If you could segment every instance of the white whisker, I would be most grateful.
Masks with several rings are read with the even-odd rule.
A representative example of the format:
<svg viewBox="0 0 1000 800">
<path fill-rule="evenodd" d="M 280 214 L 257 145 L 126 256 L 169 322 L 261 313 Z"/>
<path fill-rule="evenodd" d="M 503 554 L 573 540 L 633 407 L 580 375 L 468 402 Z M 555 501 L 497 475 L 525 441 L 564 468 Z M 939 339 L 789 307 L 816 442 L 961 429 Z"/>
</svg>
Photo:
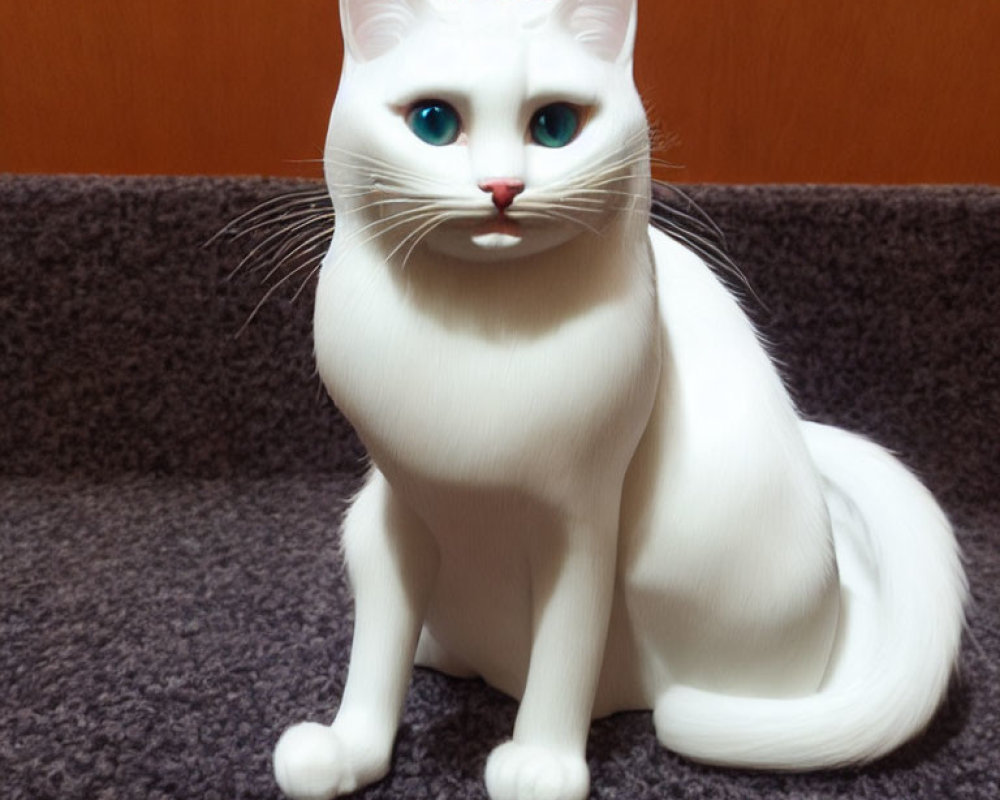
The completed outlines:
<svg viewBox="0 0 1000 800">
<path fill-rule="evenodd" d="M 333 211 L 317 215 L 314 209 L 294 212 L 287 212 L 277 217 L 266 219 L 244 228 L 233 234 L 232 239 L 237 240 L 243 238 L 267 227 L 297 220 L 296 224 L 290 227 L 289 231 L 305 226 L 316 223 L 321 219 L 333 219 Z"/>
<path fill-rule="evenodd" d="M 271 286 L 265 293 L 255 306 L 247 318 L 234 336 L 235 339 L 242 334 L 256 317 L 262 308 L 278 290 L 280 288 L 303 269 L 310 265 L 307 263 L 298 266 L 289 272 Z"/>
<path fill-rule="evenodd" d="M 255 223 L 259 220 L 268 220 L 280 215 L 286 210 L 305 206 L 309 208 L 324 204 L 328 210 L 330 206 L 328 193 L 324 186 L 323 190 L 315 189 L 305 190 L 298 192 L 287 193 L 265 201 L 238 216 L 222 228 L 207 241 L 205 246 L 209 246 L 223 236 L 235 237 L 247 222 Z"/>
<path fill-rule="evenodd" d="M 322 260 L 318 260 L 313 263 L 312 268 L 298 287 L 292 296 L 291 301 L 293 303 L 298 299 L 305 289 L 308 286 L 318 273 L 322 266 Z"/>
<path fill-rule="evenodd" d="M 405 270 L 411 256 L 418 245 L 435 229 L 449 219 L 449 215 L 445 214 L 440 214 L 425 223 L 416 231 L 412 234 L 413 242 L 407 250 L 402 260 L 401 269 Z"/>
<path fill-rule="evenodd" d="M 303 254 L 318 249 L 322 246 L 323 253 L 327 248 L 329 240 L 329 234 L 325 231 L 306 238 L 293 249 L 285 254 L 281 254 L 280 259 L 261 281 L 262 285 L 270 280 L 282 267 L 291 262 Z"/>
<path fill-rule="evenodd" d="M 312 220 L 301 222 L 291 228 L 280 228 L 269 235 L 246 255 L 228 275 L 226 279 L 230 280 L 249 263 L 261 257 L 266 253 L 272 258 L 280 256 L 283 248 L 287 245 L 287 241 L 291 232 L 293 243 L 300 233 L 332 218 L 332 214 L 327 213 Z M 323 228 L 322 235 L 329 237 L 332 233 L 332 224 Z M 252 272 L 257 270 L 252 268 Z"/>
<path fill-rule="evenodd" d="M 351 241 L 367 234 L 380 226 L 384 226 L 383 230 L 376 230 L 373 236 L 364 239 L 363 243 L 373 240 L 411 222 L 418 217 L 436 209 L 416 208 L 397 212 L 386 217 L 381 217 L 372 221 L 351 233 L 345 243 L 359 244 Z"/>
</svg>

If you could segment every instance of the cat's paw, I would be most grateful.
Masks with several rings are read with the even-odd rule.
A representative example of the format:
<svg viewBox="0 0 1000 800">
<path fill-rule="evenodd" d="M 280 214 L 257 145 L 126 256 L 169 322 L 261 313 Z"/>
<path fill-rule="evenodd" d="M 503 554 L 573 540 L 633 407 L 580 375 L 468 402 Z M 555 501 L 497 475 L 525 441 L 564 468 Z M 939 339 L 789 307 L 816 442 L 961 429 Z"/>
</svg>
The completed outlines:
<svg viewBox="0 0 1000 800">
<path fill-rule="evenodd" d="M 539 746 L 524 745 L 508 742 L 493 750 L 488 760 L 486 768 L 486 787 L 491 800 L 585 800 L 589 791 L 589 770 L 582 756 L 572 752 Z"/>
<path fill-rule="evenodd" d="M 274 754 L 274 774 L 280 789 L 290 800 L 330 800 L 352 792 L 382 778 L 388 770 L 390 758 L 364 736 L 345 736 L 334 728 L 314 723 L 301 723 L 286 730 L 277 743 Z"/>
</svg>

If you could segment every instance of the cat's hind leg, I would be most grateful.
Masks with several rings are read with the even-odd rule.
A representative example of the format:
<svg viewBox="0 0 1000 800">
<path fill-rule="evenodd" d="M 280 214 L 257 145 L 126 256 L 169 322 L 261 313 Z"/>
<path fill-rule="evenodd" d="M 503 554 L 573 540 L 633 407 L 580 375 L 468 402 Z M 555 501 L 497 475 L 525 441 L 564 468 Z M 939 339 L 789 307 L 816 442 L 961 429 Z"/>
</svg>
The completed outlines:
<svg viewBox="0 0 1000 800">
<path fill-rule="evenodd" d="M 331 726 L 305 722 L 286 730 L 277 744 L 274 757 L 275 776 L 282 791 L 293 800 L 327 800 L 352 792 L 381 778 L 386 774 L 411 672 L 417 641 L 437 564 L 437 551 L 427 531 L 395 498 L 381 474 L 374 471 L 345 518 L 343 534 L 344 551 L 355 600 L 355 624 L 348 676 L 340 708 Z"/>
</svg>

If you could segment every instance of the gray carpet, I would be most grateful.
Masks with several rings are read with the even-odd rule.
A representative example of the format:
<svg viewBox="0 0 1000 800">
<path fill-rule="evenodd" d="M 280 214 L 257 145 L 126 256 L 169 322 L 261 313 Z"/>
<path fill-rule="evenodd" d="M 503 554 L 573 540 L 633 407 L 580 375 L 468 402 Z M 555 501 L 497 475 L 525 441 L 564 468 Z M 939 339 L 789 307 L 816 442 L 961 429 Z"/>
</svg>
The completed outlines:
<svg viewBox="0 0 1000 800">
<path fill-rule="evenodd" d="M 226 273 L 269 232 L 203 245 L 228 220 L 268 198 L 314 186 L 282 181 L 0 177 L 0 796 L 13 799 L 276 798 L 268 759 L 282 727 L 304 717 L 330 719 L 344 679 L 352 619 L 335 537 L 338 514 L 363 469 L 363 452 L 320 388 L 311 361 L 309 289 L 293 303 L 294 280 L 279 288 L 240 337 L 234 336 L 270 284 L 249 270 L 227 282 Z M 957 526 L 975 596 L 959 679 L 928 734 L 879 764 L 840 772 L 780 776 L 711 769 L 690 764 L 657 746 L 648 714 L 625 714 L 594 724 L 589 750 L 595 798 L 984 798 L 1000 796 L 1000 445 L 1000 190 L 983 188 L 700 187 L 692 193 L 727 232 L 730 249 L 759 296 L 743 292 L 805 414 L 868 433 L 902 454 L 936 491 Z M 487 752 L 511 730 L 515 704 L 481 684 L 420 672 L 414 678 L 391 775 L 364 798 L 484 798 L 481 777 Z"/>
</svg>

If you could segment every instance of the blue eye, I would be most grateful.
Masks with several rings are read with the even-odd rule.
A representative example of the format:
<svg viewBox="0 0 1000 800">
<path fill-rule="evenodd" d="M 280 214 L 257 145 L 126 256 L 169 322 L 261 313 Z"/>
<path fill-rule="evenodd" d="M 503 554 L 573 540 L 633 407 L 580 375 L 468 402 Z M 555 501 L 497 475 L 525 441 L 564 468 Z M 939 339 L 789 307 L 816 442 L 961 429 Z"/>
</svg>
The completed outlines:
<svg viewBox="0 0 1000 800">
<path fill-rule="evenodd" d="M 542 146 L 550 148 L 560 148 L 569 144 L 576 136 L 580 127 L 580 111 L 575 107 L 566 103 L 556 103 L 544 107 L 537 111 L 531 120 L 529 131 L 533 142 Z"/>
<path fill-rule="evenodd" d="M 407 122 L 412 132 L 423 141 L 434 146 L 445 146 L 454 143 L 457 139 L 461 131 L 461 120 L 456 110 L 450 105 L 442 101 L 430 100 L 419 102 L 413 106 L 408 115 Z"/>
</svg>

